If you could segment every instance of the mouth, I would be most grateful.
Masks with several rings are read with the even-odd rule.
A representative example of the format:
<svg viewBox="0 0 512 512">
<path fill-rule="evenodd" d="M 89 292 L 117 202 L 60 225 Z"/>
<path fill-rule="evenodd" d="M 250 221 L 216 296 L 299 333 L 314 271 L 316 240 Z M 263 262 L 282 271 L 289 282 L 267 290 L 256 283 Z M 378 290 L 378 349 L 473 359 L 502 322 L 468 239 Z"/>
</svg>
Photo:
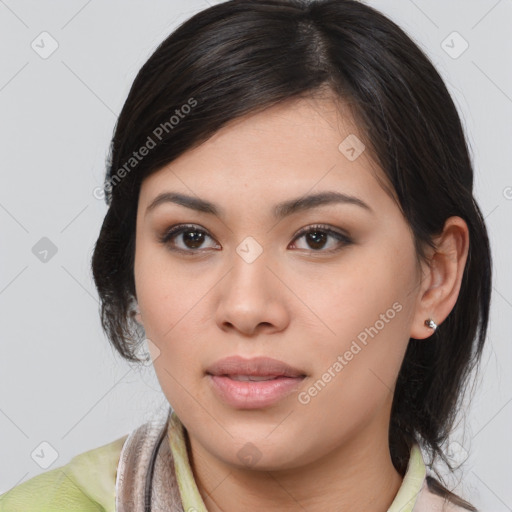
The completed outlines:
<svg viewBox="0 0 512 512">
<path fill-rule="evenodd" d="M 283 376 L 277 375 L 279 376 L 271 376 L 241 375 L 223 375 L 230 378 L 233 380 L 238 381 L 250 381 L 254 382 L 265 381 L 274 380 L 285 376 Z"/>
<path fill-rule="evenodd" d="M 219 360 L 206 369 L 206 373 L 211 375 L 240 376 L 238 377 L 259 378 L 267 379 L 282 377 L 289 377 L 293 378 L 298 377 L 305 376 L 305 372 L 291 366 L 279 360 L 266 357 L 257 357 L 248 359 L 237 356 L 231 356 Z"/>
<path fill-rule="evenodd" d="M 238 409 L 256 409 L 271 406 L 283 399 L 299 387 L 306 376 L 306 373 L 279 360 L 263 357 L 245 359 L 238 356 L 233 356 L 217 361 L 206 370 L 206 374 L 215 394 L 223 403 Z"/>
</svg>

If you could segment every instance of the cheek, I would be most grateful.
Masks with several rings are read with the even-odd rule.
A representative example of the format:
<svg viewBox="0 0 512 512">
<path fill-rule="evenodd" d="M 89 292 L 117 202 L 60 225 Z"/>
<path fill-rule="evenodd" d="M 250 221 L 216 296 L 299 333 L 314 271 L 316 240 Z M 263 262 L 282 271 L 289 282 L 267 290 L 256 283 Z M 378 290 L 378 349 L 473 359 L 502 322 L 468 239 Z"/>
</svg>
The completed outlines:
<svg viewBox="0 0 512 512">
<path fill-rule="evenodd" d="M 153 361 L 154 370 L 163 392 L 171 406 L 179 413 L 186 410 L 194 411 L 195 401 L 191 399 L 190 393 L 197 397 L 195 386 L 196 371 L 200 372 L 198 351 L 200 343 L 201 326 L 205 321 L 197 318 L 201 311 L 199 302 L 206 291 L 198 289 L 202 280 L 189 278 L 170 268 L 155 251 L 141 249 L 136 255 L 134 268 L 137 296 L 146 335 L 158 349 L 157 356 Z"/>
<path fill-rule="evenodd" d="M 174 388 L 177 384 L 173 377 L 179 382 L 188 382 L 195 377 L 195 371 L 199 373 L 201 369 L 198 363 L 204 337 L 204 328 L 211 319 L 208 309 L 209 291 L 214 284 L 206 270 L 191 273 L 187 272 L 178 265 L 169 263 L 170 259 L 166 252 L 147 243 L 137 246 L 134 265 L 136 292 L 146 335 L 156 346 L 159 351 L 158 358 L 154 360 L 154 368 L 165 392 Z"/>
<path fill-rule="evenodd" d="M 141 236 L 137 241 L 135 254 L 134 271 L 135 285 L 138 302 L 146 332 L 149 338 L 153 337 L 159 345 L 173 338 L 174 331 L 185 327 L 191 323 L 187 321 L 187 316 L 191 315 L 194 304 L 202 293 L 197 287 L 200 285 L 178 269 L 169 264 L 169 257 L 163 249 Z"/>
<path fill-rule="evenodd" d="M 329 278 L 314 276 L 310 282 L 311 286 L 306 289 L 308 299 L 319 315 L 331 326 L 333 331 L 354 336 L 379 320 L 381 315 L 390 310 L 389 314 L 398 320 L 397 324 L 404 315 L 395 315 L 397 307 L 392 305 L 399 301 L 402 310 L 407 308 L 407 304 L 415 298 L 411 292 L 415 277 L 415 269 L 412 255 L 405 257 L 390 249 L 387 254 L 383 251 L 374 251 L 370 248 L 366 251 L 357 253 L 329 271 Z"/>
<path fill-rule="evenodd" d="M 315 292 L 310 291 L 309 298 L 311 306 L 330 330 L 330 335 L 325 335 L 325 326 L 317 345 L 323 346 L 317 353 L 317 377 L 332 368 L 339 355 L 343 358 L 343 370 L 335 373 L 341 376 L 347 389 L 359 389 L 357 394 L 370 395 L 374 392 L 372 385 L 382 381 L 381 386 L 393 387 L 407 346 L 414 307 L 415 295 L 411 293 L 416 277 L 416 269 L 413 247 L 405 243 L 399 252 L 392 245 L 380 246 L 380 251 L 369 250 L 343 263 L 335 272 L 337 278 L 329 281 Z"/>
</svg>

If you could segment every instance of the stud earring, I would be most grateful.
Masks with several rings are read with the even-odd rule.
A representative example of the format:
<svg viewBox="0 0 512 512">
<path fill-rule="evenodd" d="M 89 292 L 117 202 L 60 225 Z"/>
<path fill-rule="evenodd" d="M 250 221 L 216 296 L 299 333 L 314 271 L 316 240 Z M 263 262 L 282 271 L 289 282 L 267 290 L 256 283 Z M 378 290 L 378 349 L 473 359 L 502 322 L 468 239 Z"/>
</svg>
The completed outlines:
<svg viewBox="0 0 512 512">
<path fill-rule="evenodd" d="M 426 326 L 434 330 L 434 332 L 437 328 L 437 324 L 430 318 L 426 320 L 424 322 Z"/>
</svg>

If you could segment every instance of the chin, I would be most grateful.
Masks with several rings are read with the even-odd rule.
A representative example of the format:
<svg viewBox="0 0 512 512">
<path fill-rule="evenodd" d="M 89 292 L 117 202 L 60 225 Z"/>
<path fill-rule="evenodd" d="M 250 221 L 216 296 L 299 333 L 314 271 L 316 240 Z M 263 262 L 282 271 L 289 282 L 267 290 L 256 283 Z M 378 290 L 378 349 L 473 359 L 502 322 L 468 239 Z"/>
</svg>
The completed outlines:
<svg viewBox="0 0 512 512">
<path fill-rule="evenodd" d="M 269 435 L 267 430 L 265 433 L 258 436 L 253 437 L 246 435 L 234 441 L 233 440 L 226 446 L 222 446 L 216 445 L 212 451 L 216 456 L 227 464 L 242 470 L 265 471 L 277 471 L 281 470 L 292 469 L 299 466 L 305 462 L 305 454 L 301 452 L 297 452 L 298 447 L 296 442 L 283 442 L 279 444 L 272 442 L 264 438 Z"/>
</svg>

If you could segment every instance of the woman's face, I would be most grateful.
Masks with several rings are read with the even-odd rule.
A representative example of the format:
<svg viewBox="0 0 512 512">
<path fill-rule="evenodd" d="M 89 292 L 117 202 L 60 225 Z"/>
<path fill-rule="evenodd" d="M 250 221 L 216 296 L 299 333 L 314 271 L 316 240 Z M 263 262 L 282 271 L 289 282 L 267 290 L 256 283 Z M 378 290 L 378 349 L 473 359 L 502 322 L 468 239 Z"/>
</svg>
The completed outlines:
<svg viewBox="0 0 512 512">
<path fill-rule="evenodd" d="M 389 417 L 395 381 L 407 346 L 418 299 L 420 273 L 410 230 L 393 199 L 378 184 L 373 163 L 357 138 L 358 131 L 347 114 L 341 114 L 329 99 L 290 101 L 228 124 L 206 142 L 145 179 L 140 190 L 136 230 L 135 277 L 137 298 L 146 335 L 153 347 L 154 367 L 163 392 L 188 431 L 194 449 L 229 465 L 275 469 L 296 467 L 317 461 L 335 451 L 387 444 Z M 331 194 L 331 201 L 313 199 L 320 194 Z M 165 236 L 174 227 L 185 227 L 184 231 Z M 160 194 L 170 194 L 156 204 L 151 205 Z"/>
</svg>

